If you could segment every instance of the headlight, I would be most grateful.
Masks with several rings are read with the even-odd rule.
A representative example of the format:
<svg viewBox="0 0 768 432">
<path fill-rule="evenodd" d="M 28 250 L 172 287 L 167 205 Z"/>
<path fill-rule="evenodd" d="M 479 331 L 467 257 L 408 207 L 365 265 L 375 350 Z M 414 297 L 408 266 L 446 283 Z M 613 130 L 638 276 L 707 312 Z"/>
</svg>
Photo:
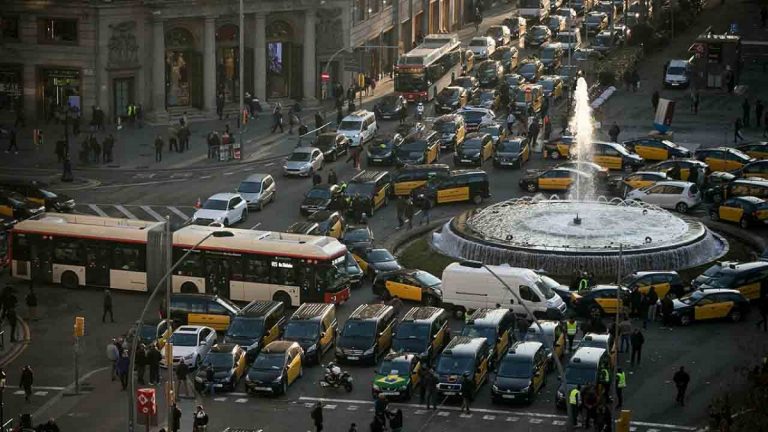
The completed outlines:
<svg viewBox="0 0 768 432">
<path fill-rule="evenodd" d="M 317 349 L 317 345 L 316 344 L 312 344 L 314 345 L 309 346 L 306 351 L 309 352 L 315 351 Z"/>
<path fill-rule="evenodd" d="M 249 352 L 251 350 L 258 349 L 259 347 L 259 342 L 255 342 L 255 343 L 249 346 L 248 348 Z"/>
<path fill-rule="evenodd" d="M 184 356 L 185 361 L 186 360 L 191 359 L 194 357 L 194 353 L 192 354 L 191 354 Z"/>
<path fill-rule="evenodd" d="M 303 166 L 302 166 L 300 170 L 302 171 L 306 171 L 310 169 L 309 165 L 305 165 Z"/>
<path fill-rule="evenodd" d="M 371 347 L 370 349 L 364 351 L 363 355 L 372 355 L 374 353 L 375 349 L 375 347 Z"/>
<path fill-rule="evenodd" d="M 377 384 L 373 384 L 373 386 L 372 386 L 374 390 L 379 391 L 380 389 L 380 388 Z"/>
<path fill-rule="evenodd" d="M 335 349 L 335 353 L 341 355 L 343 354 L 343 350 L 337 346 Z"/>
<path fill-rule="evenodd" d="M 479 158 L 480 157 L 480 153 L 479 152 L 475 154 L 471 157 L 475 158 Z"/>
<path fill-rule="evenodd" d="M 452 102 L 451 105 L 453 106 L 457 106 L 459 103 L 459 101 L 454 101 L 456 102 Z"/>
<path fill-rule="evenodd" d="M 273 382 L 274 383 L 279 383 L 281 382 L 283 378 L 282 374 L 278 376 Z"/>
<path fill-rule="evenodd" d="M 529 383 L 529 385 L 525 387 L 522 390 L 521 388 L 521 392 L 528 392 L 530 389 L 531 385 Z"/>
<path fill-rule="evenodd" d="M 287 165 L 283 165 L 283 169 L 286 170 L 288 169 L 288 166 Z"/>
<path fill-rule="evenodd" d="M 493 384 L 492 386 L 492 390 L 496 392 L 500 391 L 500 390 L 497 385 Z"/>
</svg>

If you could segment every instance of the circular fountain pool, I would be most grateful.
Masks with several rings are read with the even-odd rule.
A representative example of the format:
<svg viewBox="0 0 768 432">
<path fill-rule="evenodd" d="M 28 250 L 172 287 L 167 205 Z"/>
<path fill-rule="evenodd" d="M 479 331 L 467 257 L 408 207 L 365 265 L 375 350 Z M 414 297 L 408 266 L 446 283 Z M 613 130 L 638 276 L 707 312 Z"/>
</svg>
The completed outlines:
<svg viewBox="0 0 768 432">
<path fill-rule="evenodd" d="M 478 210 L 469 211 L 455 218 L 434 235 L 433 243 L 442 252 L 455 257 L 482 261 L 489 265 L 506 263 L 515 266 L 546 270 L 555 274 L 569 274 L 575 269 L 582 268 L 596 274 L 613 274 L 618 270 L 620 249 L 622 254 L 622 273 L 639 270 L 684 269 L 715 260 L 728 252 L 727 242 L 698 221 L 674 215 L 655 206 L 616 199 L 612 200 L 578 201 L 520 198 L 506 201 Z"/>
</svg>

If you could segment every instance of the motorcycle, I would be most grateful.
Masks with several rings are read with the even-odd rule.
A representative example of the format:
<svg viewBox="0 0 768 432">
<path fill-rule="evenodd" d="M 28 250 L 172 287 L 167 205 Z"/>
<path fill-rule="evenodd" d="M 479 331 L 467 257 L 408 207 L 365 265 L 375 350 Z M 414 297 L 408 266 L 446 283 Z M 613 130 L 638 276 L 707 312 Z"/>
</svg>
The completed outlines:
<svg viewBox="0 0 768 432">
<path fill-rule="evenodd" d="M 424 110 L 424 105 L 420 102 L 417 107 L 417 121 L 421 121 L 423 120 Z"/>
<path fill-rule="evenodd" d="M 325 367 L 325 373 L 323 378 L 320 382 L 321 387 L 325 388 L 330 387 L 335 388 L 344 387 L 347 392 L 352 392 L 352 383 L 353 379 L 348 372 L 342 370 L 339 366 L 332 362 L 330 362 Z"/>
</svg>

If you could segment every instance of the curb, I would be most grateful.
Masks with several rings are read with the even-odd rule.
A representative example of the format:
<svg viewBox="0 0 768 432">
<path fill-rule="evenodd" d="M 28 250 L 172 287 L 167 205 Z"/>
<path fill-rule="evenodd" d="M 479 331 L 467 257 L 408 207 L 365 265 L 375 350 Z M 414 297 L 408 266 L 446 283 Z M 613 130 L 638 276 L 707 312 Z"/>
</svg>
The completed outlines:
<svg viewBox="0 0 768 432">
<path fill-rule="evenodd" d="M 0 357 L 0 367 L 4 367 L 16 359 L 20 354 L 24 352 L 26 348 L 31 342 L 31 333 L 28 324 L 21 318 L 17 318 L 22 329 L 22 340 L 19 342 L 15 342 L 15 345 L 7 352 Z"/>
</svg>

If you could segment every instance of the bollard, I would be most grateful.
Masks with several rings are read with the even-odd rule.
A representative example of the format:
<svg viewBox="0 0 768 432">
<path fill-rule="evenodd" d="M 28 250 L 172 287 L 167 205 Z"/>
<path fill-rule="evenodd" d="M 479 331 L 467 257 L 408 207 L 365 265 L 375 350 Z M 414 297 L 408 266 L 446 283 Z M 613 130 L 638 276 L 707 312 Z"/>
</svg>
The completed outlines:
<svg viewBox="0 0 768 432">
<path fill-rule="evenodd" d="M 618 419 L 616 421 L 616 432 L 629 432 L 630 428 L 631 414 L 631 410 L 622 410 L 619 415 Z"/>
</svg>

